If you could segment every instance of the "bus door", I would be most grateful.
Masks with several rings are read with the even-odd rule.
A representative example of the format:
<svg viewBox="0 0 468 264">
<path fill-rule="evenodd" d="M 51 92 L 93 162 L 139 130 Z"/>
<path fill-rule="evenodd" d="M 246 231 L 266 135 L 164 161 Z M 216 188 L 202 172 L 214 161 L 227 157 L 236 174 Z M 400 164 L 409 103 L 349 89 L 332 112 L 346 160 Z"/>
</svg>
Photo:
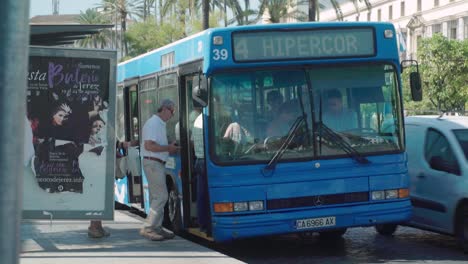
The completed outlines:
<svg viewBox="0 0 468 264">
<path fill-rule="evenodd" d="M 126 141 L 139 141 L 139 130 L 140 122 L 138 109 L 138 84 L 133 84 L 125 87 L 124 96 L 124 101 L 126 112 L 126 129 Z M 141 172 L 137 169 L 131 169 L 132 166 L 129 166 L 127 171 L 128 191 L 130 204 L 135 204 L 143 209 L 144 207 L 142 192 L 143 191 Z M 129 147 L 127 155 L 127 164 L 139 164 L 139 154 L 138 147 Z"/>
<path fill-rule="evenodd" d="M 183 76 L 182 81 L 184 86 L 181 90 L 181 109 L 184 113 L 181 117 L 182 122 L 180 139 L 182 146 L 189 146 L 183 149 L 182 158 L 183 164 L 182 169 L 184 192 L 184 221 L 188 231 L 193 234 L 208 239 L 212 239 L 208 236 L 210 233 L 209 214 L 207 181 L 199 182 L 200 178 L 196 175 L 204 170 L 206 174 L 204 159 L 205 155 L 204 139 L 203 120 L 203 108 L 194 104 L 192 98 L 193 79 L 197 74 L 191 74 Z M 200 210 L 202 209 L 205 225 L 202 229 L 200 223 Z M 206 198 L 200 201 L 200 197 Z M 198 205 L 199 202 L 204 204 Z M 199 184 L 204 187 L 197 186 Z"/>
</svg>

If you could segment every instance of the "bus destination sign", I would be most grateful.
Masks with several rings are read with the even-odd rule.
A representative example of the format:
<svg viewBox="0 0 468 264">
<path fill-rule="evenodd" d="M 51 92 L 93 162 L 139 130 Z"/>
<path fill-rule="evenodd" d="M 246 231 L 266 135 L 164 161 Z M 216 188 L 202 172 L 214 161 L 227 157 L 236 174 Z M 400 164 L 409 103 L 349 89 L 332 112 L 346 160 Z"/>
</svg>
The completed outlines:
<svg viewBox="0 0 468 264">
<path fill-rule="evenodd" d="M 270 61 L 274 60 L 322 58 L 347 57 L 355 56 L 360 57 L 373 56 L 375 53 L 374 31 L 370 28 L 352 28 L 348 29 L 310 30 L 286 31 L 282 30 L 274 31 L 242 32 L 233 33 L 234 57 L 235 61 L 241 62 L 254 61 Z"/>
</svg>

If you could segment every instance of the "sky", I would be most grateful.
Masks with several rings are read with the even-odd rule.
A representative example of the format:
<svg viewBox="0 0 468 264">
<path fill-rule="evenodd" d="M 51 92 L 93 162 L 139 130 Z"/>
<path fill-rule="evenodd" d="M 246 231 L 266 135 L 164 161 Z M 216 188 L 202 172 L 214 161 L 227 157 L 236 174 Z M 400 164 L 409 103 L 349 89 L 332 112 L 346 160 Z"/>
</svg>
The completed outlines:
<svg viewBox="0 0 468 264">
<path fill-rule="evenodd" d="M 102 1 L 100 0 L 59 0 L 59 14 L 79 14 L 81 10 L 82 12 L 89 8 L 93 8 Z M 52 4 L 52 0 L 30 0 L 30 17 L 41 15 L 51 15 L 53 12 Z"/>
</svg>

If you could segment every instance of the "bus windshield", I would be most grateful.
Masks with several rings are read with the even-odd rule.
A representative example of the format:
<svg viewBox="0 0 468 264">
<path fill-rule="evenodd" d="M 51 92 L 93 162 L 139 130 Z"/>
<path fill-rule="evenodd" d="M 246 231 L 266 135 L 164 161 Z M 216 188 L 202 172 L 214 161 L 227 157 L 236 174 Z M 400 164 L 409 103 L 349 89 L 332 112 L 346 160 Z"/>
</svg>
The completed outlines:
<svg viewBox="0 0 468 264">
<path fill-rule="evenodd" d="M 211 79 L 210 124 L 210 149 L 213 160 L 218 163 L 269 163 L 281 148 L 281 161 L 290 160 L 305 160 L 336 157 L 348 157 L 354 155 L 364 156 L 402 151 L 402 130 L 400 96 L 398 90 L 396 69 L 392 65 L 382 64 L 367 65 L 338 66 L 330 67 L 309 67 L 298 69 L 264 69 L 214 74 Z M 289 132 L 294 128 L 294 133 Z"/>
</svg>

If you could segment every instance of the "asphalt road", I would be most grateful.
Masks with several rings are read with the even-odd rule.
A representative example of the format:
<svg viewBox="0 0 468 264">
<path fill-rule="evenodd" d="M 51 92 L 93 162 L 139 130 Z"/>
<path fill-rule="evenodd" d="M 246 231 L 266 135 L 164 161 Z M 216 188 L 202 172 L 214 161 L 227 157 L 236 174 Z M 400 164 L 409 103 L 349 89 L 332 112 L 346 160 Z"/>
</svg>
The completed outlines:
<svg viewBox="0 0 468 264">
<path fill-rule="evenodd" d="M 295 235 L 268 237 L 242 240 L 227 244 L 220 245 L 206 242 L 195 238 L 188 238 L 191 240 L 247 263 L 378 263 L 468 263 L 468 257 L 458 248 L 454 238 L 409 227 L 400 227 L 392 238 L 379 235 L 373 228 L 357 228 L 349 229 L 342 239 L 331 241 L 322 241 L 317 234 L 305 239 Z"/>
</svg>

